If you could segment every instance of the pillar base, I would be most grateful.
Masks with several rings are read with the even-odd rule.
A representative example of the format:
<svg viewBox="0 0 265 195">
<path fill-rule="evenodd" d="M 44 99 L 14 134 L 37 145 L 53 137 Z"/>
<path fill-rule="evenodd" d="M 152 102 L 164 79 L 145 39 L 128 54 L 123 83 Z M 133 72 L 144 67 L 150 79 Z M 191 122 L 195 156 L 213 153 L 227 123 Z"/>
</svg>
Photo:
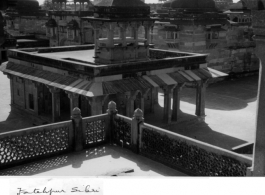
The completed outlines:
<svg viewBox="0 0 265 195">
<path fill-rule="evenodd" d="M 204 116 L 197 116 L 197 120 L 200 122 L 205 122 L 206 115 L 202 115 Z"/>
<path fill-rule="evenodd" d="M 253 176 L 253 167 L 248 167 L 247 169 L 246 176 L 249 177 Z"/>
</svg>

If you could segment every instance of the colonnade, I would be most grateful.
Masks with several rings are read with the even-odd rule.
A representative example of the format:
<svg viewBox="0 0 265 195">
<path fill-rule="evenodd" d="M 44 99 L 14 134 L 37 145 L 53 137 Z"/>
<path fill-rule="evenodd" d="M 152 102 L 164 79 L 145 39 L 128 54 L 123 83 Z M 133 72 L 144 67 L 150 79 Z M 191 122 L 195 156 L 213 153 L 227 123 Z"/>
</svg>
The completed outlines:
<svg viewBox="0 0 265 195">
<path fill-rule="evenodd" d="M 158 88 L 151 88 L 143 90 L 130 91 L 123 94 L 104 95 L 100 96 L 92 97 L 87 97 L 83 96 L 82 99 L 88 102 L 85 104 L 79 102 L 81 98 L 79 94 L 73 92 L 67 91 L 51 86 L 44 85 L 37 82 L 31 81 L 31 83 L 34 83 L 34 87 L 29 85 L 30 83 L 24 81 L 24 88 L 20 90 L 22 90 L 25 97 L 21 100 L 25 102 L 23 108 L 24 109 L 28 109 L 27 102 L 29 101 L 27 97 L 28 93 L 32 93 L 34 98 L 34 110 L 30 110 L 41 116 L 38 106 L 41 104 L 46 104 L 43 106 L 51 106 L 51 114 L 49 110 L 49 112 L 52 116 L 52 122 L 56 122 L 60 120 L 61 112 L 61 103 L 62 93 L 66 93 L 64 97 L 69 97 L 69 104 L 67 103 L 70 109 L 69 112 L 73 110 L 75 107 L 79 107 L 81 106 L 82 110 L 86 110 L 82 106 L 86 106 L 89 111 L 89 115 L 97 115 L 101 114 L 104 109 L 105 103 L 111 100 L 115 100 L 118 104 L 118 108 L 122 103 L 124 109 L 123 114 L 129 117 L 132 117 L 135 109 L 140 108 L 144 112 L 148 110 L 149 113 L 154 113 L 154 107 L 158 100 Z M 185 84 L 184 82 L 183 84 L 173 85 L 169 85 L 161 87 L 164 92 L 164 103 L 163 118 L 164 122 L 169 124 L 173 121 L 177 121 L 179 117 L 180 105 L 180 93 Z M 199 81 L 192 86 L 196 88 L 196 109 L 195 113 L 199 118 L 203 120 L 205 116 L 205 94 L 207 82 Z M 11 97 L 11 104 L 15 103 L 14 100 L 14 88 L 16 84 L 14 77 L 10 75 Z M 50 98 L 40 98 L 40 93 L 47 96 L 47 93 L 50 93 Z M 40 85 L 43 85 L 48 91 L 43 94 L 44 92 Z M 25 92 L 28 87 L 32 90 L 29 92 Z M 121 97 L 122 101 L 116 100 L 115 98 L 119 99 L 118 96 Z M 144 106 L 148 99 L 149 105 Z"/>
</svg>

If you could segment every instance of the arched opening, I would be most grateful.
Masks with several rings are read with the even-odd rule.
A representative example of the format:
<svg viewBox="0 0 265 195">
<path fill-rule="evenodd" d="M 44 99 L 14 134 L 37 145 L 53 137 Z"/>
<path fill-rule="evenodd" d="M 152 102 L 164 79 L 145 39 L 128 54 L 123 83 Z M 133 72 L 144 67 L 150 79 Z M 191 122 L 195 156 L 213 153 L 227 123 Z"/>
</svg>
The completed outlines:
<svg viewBox="0 0 265 195">
<path fill-rule="evenodd" d="M 235 22 L 239 22 L 239 19 L 236 17 L 231 21 Z"/>
<path fill-rule="evenodd" d="M 135 34 L 135 29 L 133 27 L 129 26 L 128 28 L 127 26 L 126 33 L 126 41 L 128 46 L 133 45 L 135 41 L 135 37 L 136 39 Z"/>
<path fill-rule="evenodd" d="M 146 35 L 147 31 L 146 33 L 145 30 L 144 26 L 140 26 L 138 29 L 138 42 L 140 45 L 143 44 L 143 46 L 146 40 Z"/>
</svg>

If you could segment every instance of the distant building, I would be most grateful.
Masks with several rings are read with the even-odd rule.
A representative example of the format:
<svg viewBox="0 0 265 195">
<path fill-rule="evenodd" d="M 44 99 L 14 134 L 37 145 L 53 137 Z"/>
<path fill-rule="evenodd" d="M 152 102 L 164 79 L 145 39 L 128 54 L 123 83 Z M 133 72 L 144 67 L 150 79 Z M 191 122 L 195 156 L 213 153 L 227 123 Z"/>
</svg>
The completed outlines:
<svg viewBox="0 0 265 195">
<path fill-rule="evenodd" d="M 12 42 L 12 48 L 42 47 L 49 46 L 49 42 L 46 37 L 46 29 L 45 24 L 48 19 L 44 10 L 40 10 L 39 4 L 37 0 L 21 0 L 19 1 L 10 1 L 14 4 L 8 4 L 10 5 L 7 10 L 4 11 L 3 17 L 5 24 L 4 32 L 5 34 L 6 44 L 10 46 Z M 2 45 L 2 51 L 4 52 L 2 56 L 2 60 L 6 60 L 6 46 Z M 10 40 L 15 39 L 12 41 Z"/>
<path fill-rule="evenodd" d="M 213 0 L 174 0 L 164 3 L 162 9 L 157 11 L 158 22 L 156 22 L 152 33 L 153 35 L 152 41 L 156 48 L 160 48 L 172 50 L 192 52 L 207 53 L 209 54 L 208 61 L 208 66 L 228 73 L 233 73 L 257 71 L 259 66 L 258 61 L 254 53 L 255 44 L 252 39 L 251 18 L 251 11 L 239 3 L 230 5 L 227 12 L 222 13 L 217 9 Z"/>
<path fill-rule="evenodd" d="M 216 7 L 220 10 L 226 10 L 232 3 L 233 5 L 233 0 L 214 0 Z"/>
<path fill-rule="evenodd" d="M 90 1 L 80 0 L 75 0 L 74 10 L 63 10 L 63 8 L 67 6 L 67 1 L 65 0 L 59 2 L 58 0 L 53 0 L 53 3 L 60 2 L 59 10 L 55 11 L 51 10 L 48 12 L 49 18 L 48 22 L 46 24 L 46 35 L 50 42 L 50 46 L 61 46 L 72 45 L 89 44 L 94 43 L 94 32 L 91 25 L 86 22 L 87 21 L 82 22 L 80 18 L 87 16 L 92 16 L 94 12 L 87 10 L 86 6 L 93 6 L 93 5 L 86 3 Z M 64 6 L 61 4 L 64 3 Z M 78 2 L 79 6 L 77 4 Z"/>
</svg>

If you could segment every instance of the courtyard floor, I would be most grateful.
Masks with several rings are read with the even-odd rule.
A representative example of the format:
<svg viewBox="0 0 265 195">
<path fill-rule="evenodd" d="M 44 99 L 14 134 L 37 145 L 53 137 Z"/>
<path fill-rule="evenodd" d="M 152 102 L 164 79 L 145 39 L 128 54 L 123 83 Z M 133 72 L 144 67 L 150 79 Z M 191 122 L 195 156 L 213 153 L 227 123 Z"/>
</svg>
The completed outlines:
<svg viewBox="0 0 265 195">
<path fill-rule="evenodd" d="M 232 81 L 225 81 L 211 85 L 207 88 L 206 97 L 206 117 L 205 122 L 198 122 L 195 114 L 195 97 L 196 89 L 184 88 L 181 93 L 181 115 L 178 122 L 167 125 L 162 122 L 163 105 L 163 93 L 159 93 L 159 103 L 155 109 L 155 114 L 145 116 L 145 122 L 165 128 L 177 133 L 184 135 L 224 148 L 231 150 L 231 148 L 247 142 L 253 142 L 254 139 L 256 107 L 257 99 L 256 101 L 258 82 L 258 75 L 236 79 Z M 30 127 L 34 125 L 29 116 L 23 115 L 15 111 L 11 111 L 10 104 L 10 86 L 8 77 L 1 72 L 0 73 L 0 132 L 2 132 Z"/>
</svg>

